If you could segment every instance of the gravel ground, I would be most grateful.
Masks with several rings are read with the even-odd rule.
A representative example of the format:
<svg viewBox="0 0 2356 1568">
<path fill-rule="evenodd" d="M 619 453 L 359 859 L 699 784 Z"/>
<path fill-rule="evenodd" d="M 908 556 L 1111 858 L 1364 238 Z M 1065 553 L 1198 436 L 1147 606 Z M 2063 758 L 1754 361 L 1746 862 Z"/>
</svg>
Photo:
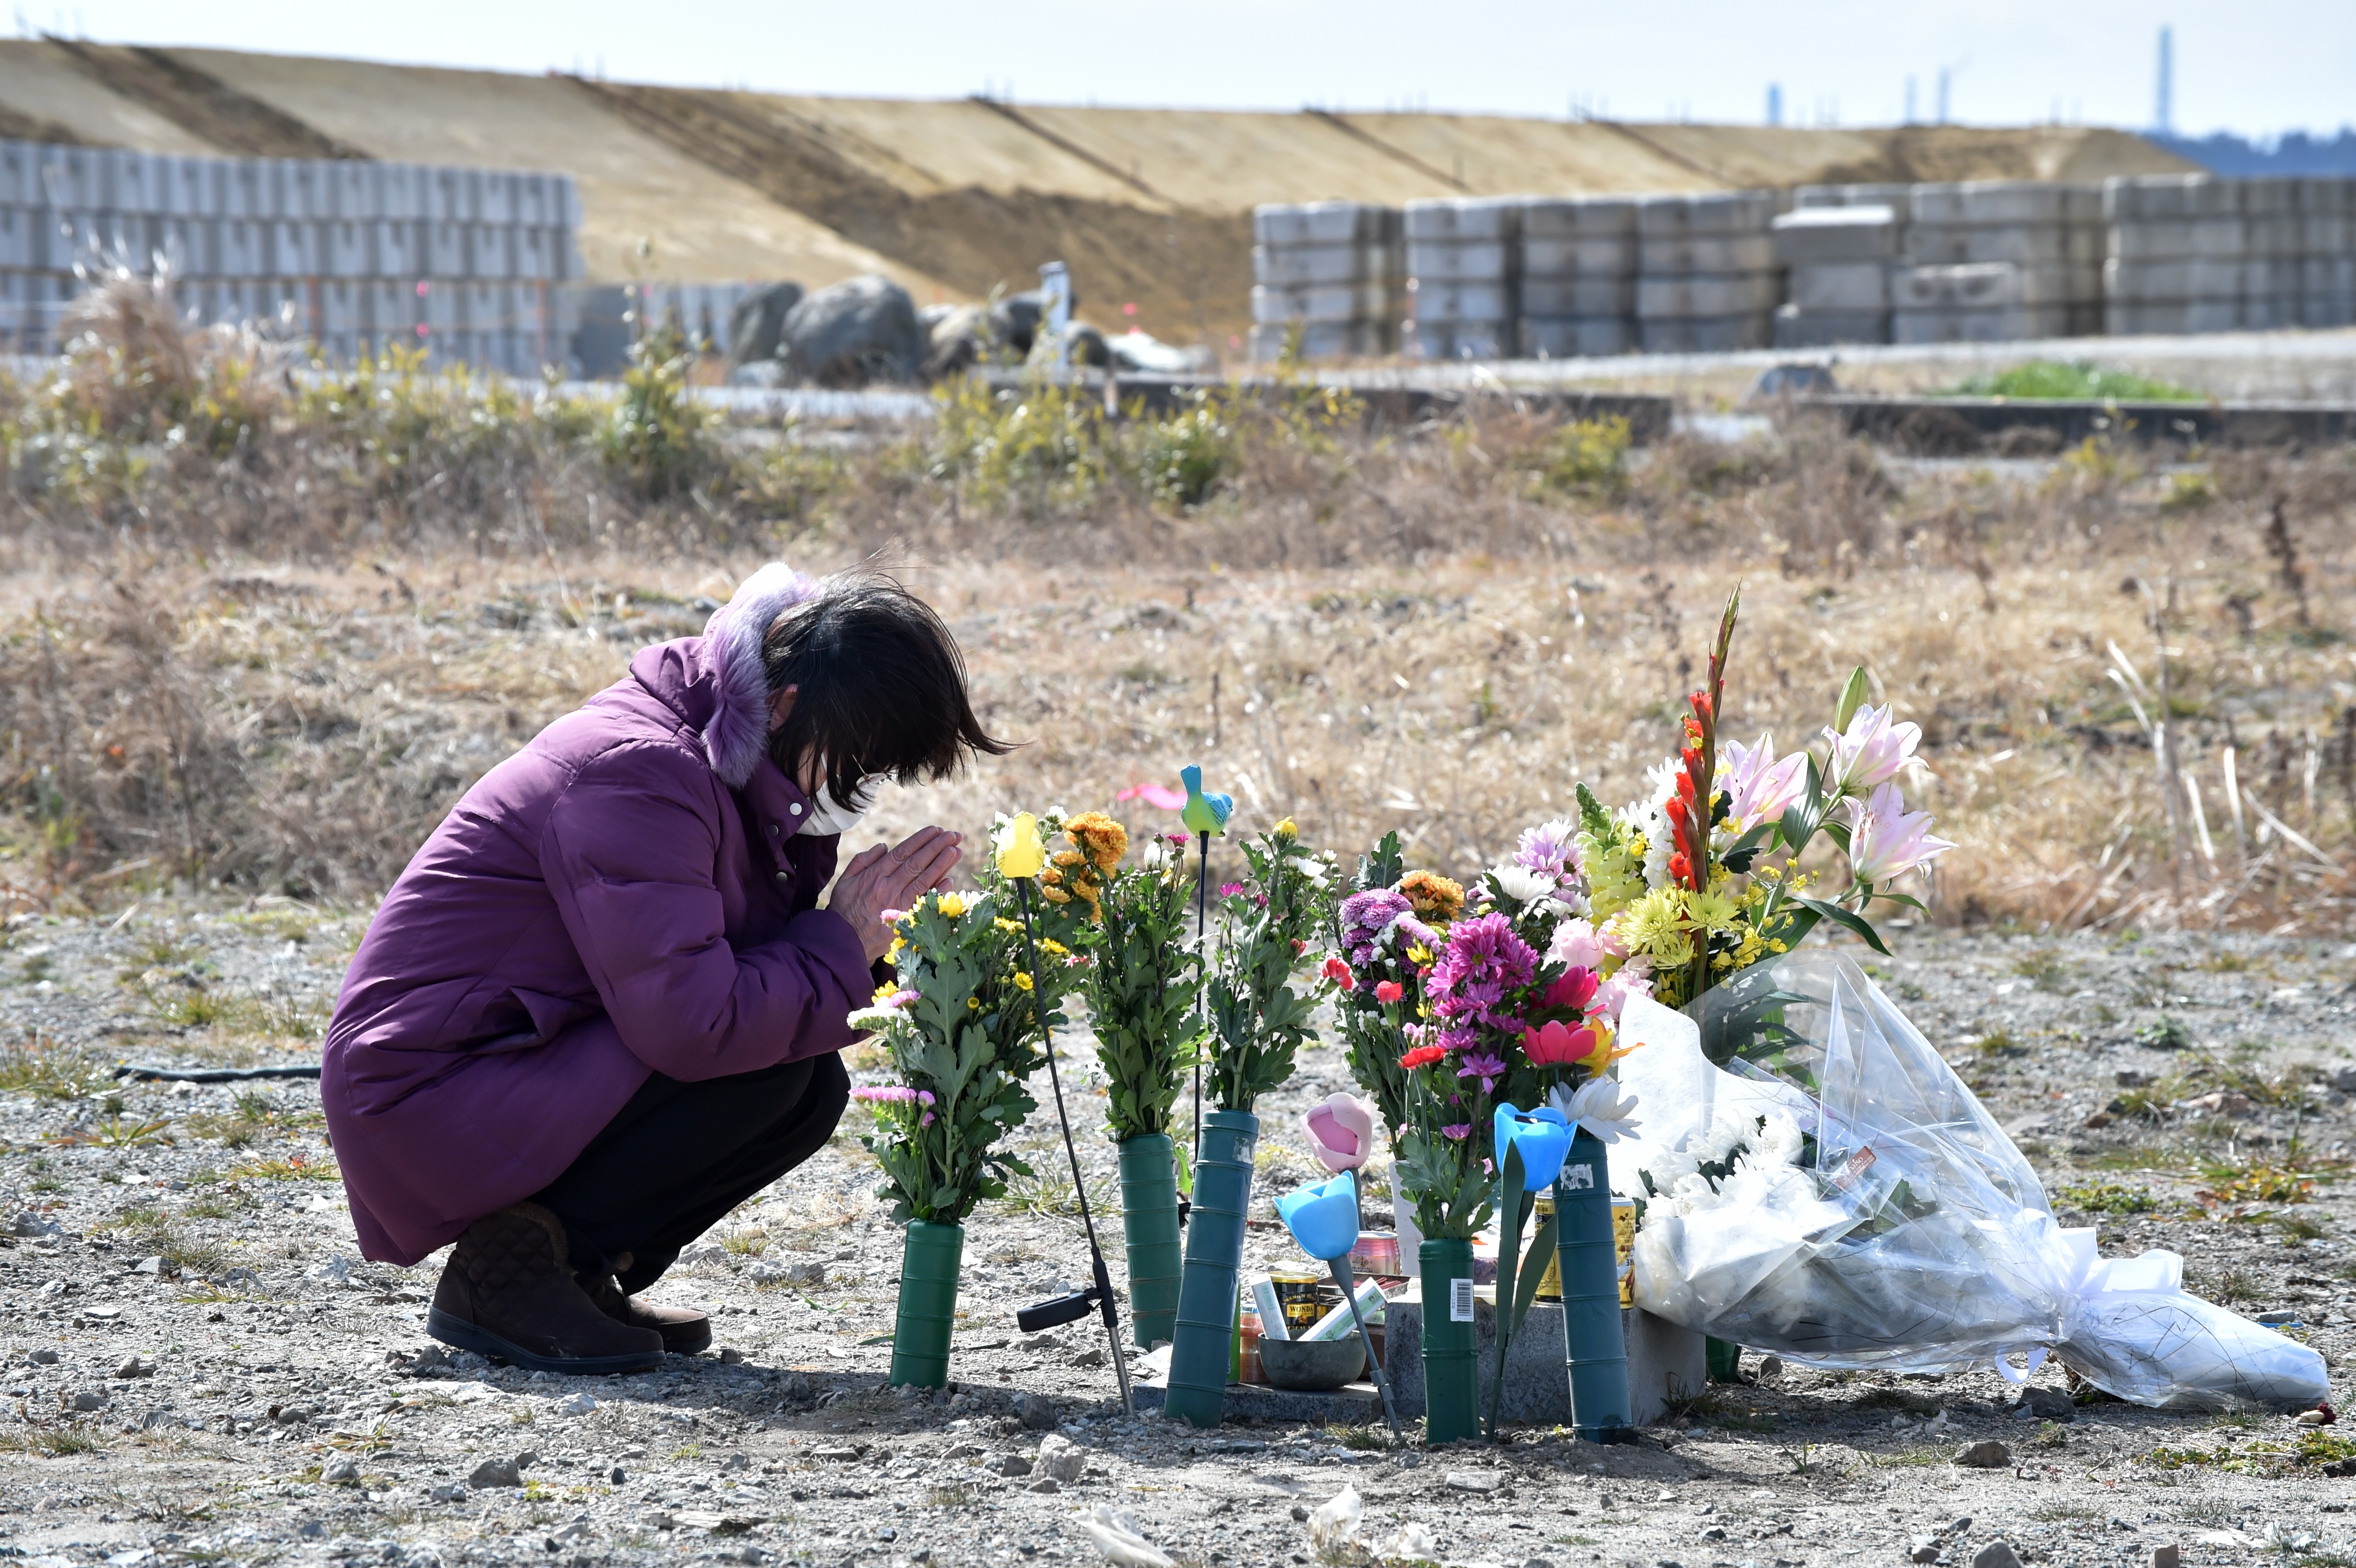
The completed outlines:
<svg viewBox="0 0 2356 1568">
<path fill-rule="evenodd" d="M 222 1064 L 304 1059 L 362 922 L 302 906 L 151 896 L 125 921 L 16 917 L 0 953 L 0 1190 L 15 1236 L 0 1240 L 0 1554 L 51 1563 L 343 1559 L 369 1563 L 703 1561 L 885 1564 L 1099 1560 L 1082 1518 L 1108 1507 L 1182 1563 L 1367 1562 L 1365 1546 L 1315 1548 L 1303 1520 L 1347 1486 L 1365 1502 L 1361 1541 L 1379 1556 L 1419 1526 L 1451 1562 L 1754 1565 L 1998 1561 L 2136 1563 L 2175 1543 L 2186 1563 L 2347 1562 L 2356 1544 L 2332 1440 L 2275 1415 L 2158 1414 L 2112 1403 L 2072 1404 L 2049 1366 L 2025 1407 L 1993 1372 L 1913 1380 L 1769 1367 L 1631 1445 L 1600 1448 L 1534 1430 L 1501 1448 L 1389 1452 L 1365 1432 L 1266 1425 L 1206 1434 L 1120 1416 L 1094 1323 L 1030 1339 L 1012 1329 L 1012 1307 L 1086 1272 L 1067 1184 L 1048 1179 L 970 1221 L 954 1393 L 906 1398 L 884 1386 L 900 1244 L 851 1130 L 706 1240 L 653 1294 L 714 1313 L 716 1350 L 630 1379 L 555 1380 L 439 1351 L 422 1332 L 434 1265 L 403 1271 L 359 1261 L 310 1083 L 198 1087 L 110 1083 L 102 1066 L 117 1059 Z M 2106 1253 L 2176 1248 L 2199 1290 L 2252 1313 L 2285 1314 L 2337 1366 L 2356 1341 L 2347 1185 L 2356 951 L 2338 944 L 2162 935 L 2058 939 L 1914 933 L 1877 972 L 2035 1158 L 2059 1209 L 2095 1214 Z M 1294 1115 L 1347 1079 L 1336 1051 L 1317 1048 L 1264 1112 L 1267 1187 L 1309 1174 Z M 1112 1192 L 1111 1149 L 1089 1136 L 1090 1189 Z M 2008 1450 L 1995 1468 L 1955 1462 L 1986 1439 Z M 2288 1195 L 2266 1173 L 2295 1163 L 2315 1184 Z M 1285 1253 L 1272 1224 L 1250 1243 L 1263 1265 Z"/>
</svg>

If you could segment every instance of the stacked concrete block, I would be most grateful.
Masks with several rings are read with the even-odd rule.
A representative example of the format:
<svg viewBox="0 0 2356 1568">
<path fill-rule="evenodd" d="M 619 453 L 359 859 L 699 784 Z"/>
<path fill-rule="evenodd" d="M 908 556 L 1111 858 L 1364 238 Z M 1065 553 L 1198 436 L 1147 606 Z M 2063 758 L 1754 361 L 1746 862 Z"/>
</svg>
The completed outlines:
<svg viewBox="0 0 2356 1568">
<path fill-rule="evenodd" d="M 433 356 L 522 374 L 566 356 L 564 285 L 580 272 L 572 239 L 579 216 L 570 177 L 548 174 L 318 160 L 184 158 L 118 150 L 0 142 L 0 345 L 23 353 L 54 351 L 59 315 L 90 278 L 122 264 L 145 272 L 162 260 L 180 281 L 179 296 L 200 322 L 257 320 L 305 336 L 339 361 L 394 341 L 425 347 Z M 532 285 L 492 292 L 479 309 L 494 325 L 478 327 L 424 300 L 437 288 L 453 294 L 473 282 Z"/>
<path fill-rule="evenodd" d="M 1901 263 L 1891 272 L 1892 341 L 1902 344 L 2008 340 L 2067 336 L 2098 329 L 2103 295 L 2099 193 L 2092 187 L 2032 181 L 1976 181 L 1916 185 L 1912 192 L 1911 221 L 1903 229 Z"/>
<path fill-rule="evenodd" d="M 1769 225 L 1784 206 L 1781 193 L 1767 190 L 1641 197 L 1635 202 L 1638 245 L 1636 310 L 1640 345 L 1646 352 L 1717 352 L 1766 347 L 1771 341 L 1772 317 L 1783 295 Z"/>
<path fill-rule="evenodd" d="M 2318 329 L 2356 325 L 2356 181 L 2342 176 L 2307 177 L 2297 181 L 2300 234 L 2299 266 L 2300 325 Z"/>
<path fill-rule="evenodd" d="M 2239 181 L 2239 204 L 2244 223 L 2241 326 L 2253 331 L 2300 325 L 2303 226 L 2298 206 L 2299 181 L 2286 177 Z"/>
<path fill-rule="evenodd" d="M 1334 201 L 1309 204 L 1260 206 L 1254 210 L 1254 283 L 1250 357 L 1262 363 L 1279 358 L 1290 336 L 1297 331 L 1301 354 L 1316 359 L 1381 357 L 1395 352 L 1406 297 L 1398 209 L 1363 203 Z M 724 337 L 725 313 L 718 318 Z"/>
<path fill-rule="evenodd" d="M 1784 271 L 1786 299 L 1775 313 L 1773 346 L 1794 348 L 1889 342 L 1890 334 L 1889 275 L 1900 251 L 1900 211 L 1889 204 L 1800 206 L 1773 219 L 1771 229 L 1775 260 Z"/>
<path fill-rule="evenodd" d="M 1634 200 L 1618 197 L 1556 198 L 1525 198 L 1518 219 L 1518 348 L 1522 357 L 1545 358 L 1626 354 L 1637 347 L 1634 309 L 1638 255 Z"/>
<path fill-rule="evenodd" d="M 2113 335 L 2197 333 L 2234 330 L 2245 325 L 2245 283 L 2250 259 L 2241 183 L 2207 175 L 2113 176 L 2104 187 L 2105 330 Z"/>
<path fill-rule="evenodd" d="M 1519 227 L 1523 204 L 1516 198 L 1465 198 L 1408 202 L 1402 214 L 1410 307 L 1403 351 L 1425 360 L 1510 358 L 1515 352 L 1518 307 Z"/>
</svg>

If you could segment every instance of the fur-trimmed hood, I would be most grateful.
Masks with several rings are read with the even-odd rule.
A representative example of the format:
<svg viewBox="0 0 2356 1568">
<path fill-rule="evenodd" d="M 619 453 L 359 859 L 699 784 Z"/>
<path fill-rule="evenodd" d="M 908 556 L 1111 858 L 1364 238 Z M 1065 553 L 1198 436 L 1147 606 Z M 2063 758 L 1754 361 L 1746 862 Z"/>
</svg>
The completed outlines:
<svg viewBox="0 0 2356 1568">
<path fill-rule="evenodd" d="M 715 773 L 732 788 L 744 788 L 765 752 L 768 738 L 769 693 L 762 656 L 762 643 L 771 624 L 781 612 L 817 594 L 817 581 L 777 561 L 763 566 L 739 585 L 730 601 L 712 614 L 702 634 L 715 684 L 713 712 L 701 735 L 705 753 Z"/>
</svg>

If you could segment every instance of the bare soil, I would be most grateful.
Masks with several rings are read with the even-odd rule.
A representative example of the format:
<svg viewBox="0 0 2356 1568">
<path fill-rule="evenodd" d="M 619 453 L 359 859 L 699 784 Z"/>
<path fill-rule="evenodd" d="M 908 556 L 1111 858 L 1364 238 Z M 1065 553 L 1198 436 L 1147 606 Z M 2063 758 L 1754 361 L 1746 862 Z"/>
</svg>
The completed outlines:
<svg viewBox="0 0 2356 1568">
<path fill-rule="evenodd" d="M 1199 1433 L 1154 1419 L 1122 1421 L 1095 1325 L 1022 1337 L 1012 1311 L 1085 1270 L 1069 1185 L 1046 1179 L 971 1220 L 951 1390 L 926 1396 L 884 1387 L 900 1245 L 851 1124 L 811 1163 L 744 1206 L 653 1292 L 715 1314 L 716 1349 L 638 1378 L 555 1380 L 442 1353 L 422 1332 L 435 1263 L 407 1271 L 359 1261 L 309 1083 L 194 1088 L 110 1081 L 113 1060 L 199 1063 L 316 1061 L 315 1037 L 365 916 L 312 904 L 158 891 L 87 918 L 18 915 L 0 951 L 0 1192 L 16 1234 L 0 1243 L 0 1552 L 44 1563 L 206 1562 L 990 1563 L 1097 1559 L 1078 1516 L 1109 1506 L 1180 1563 L 1369 1562 L 1420 1524 L 1448 1561 L 1515 1564 L 1966 1563 L 1998 1539 L 2032 1563 L 2149 1563 L 2154 1546 L 2180 1543 L 2185 1563 L 2341 1562 L 2356 1542 L 2326 1460 L 2351 1449 L 2275 1413 L 2165 1413 L 2068 1398 L 2057 1368 L 2036 1377 L 2037 1414 L 1992 1372 L 1920 1380 L 1745 1365 L 1747 1383 L 1714 1389 L 1634 1445 L 1595 1447 L 1558 1431 L 1516 1431 L 1506 1445 L 1392 1451 L 1371 1431 L 1269 1425 Z M 2356 951 L 2337 943 L 2169 934 L 2042 939 L 1912 932 L 1878 973 L 2033 1157 L 2064 1220 L 2098 1223 L 2106 1253 L 2173 1247 L 2204 1295 L 2288 1318 L 2337 1365 L 2356 1344 L 2346 1081 Z M 1268 1102 L 1259 1202 L 1309 1173 L 1296 1114 L 1347 1080 L 1336 1050 L 1318 1046 Z M 1312 1547 L 1303 1518 L 1348 1486 L 1367 1509 L 1357 1542 Z M 1115 1190 L 1091 1083 L 1070 1074 L 1091 1190 Z M 1049 1429 L 1082 1451 L 1058 1482 L 1032 1468 Z M 2288 1201 L 2247 1197 L 2288 1167 L 2313 1180 Z M 1275 1263 L 1286 1246 L 1274 1224 L 1254 1227 L 1251 1257 Z M 1984 1439 L 2005 1445 L 1998 1468 L 1954 1462 Z M 519 1460 L 520 1486 L 469 1477 L 498 1460 Z M 1044 1155 L 1055 1126 L 1044 1118 L 1022 1136 Z"/>
</svg>

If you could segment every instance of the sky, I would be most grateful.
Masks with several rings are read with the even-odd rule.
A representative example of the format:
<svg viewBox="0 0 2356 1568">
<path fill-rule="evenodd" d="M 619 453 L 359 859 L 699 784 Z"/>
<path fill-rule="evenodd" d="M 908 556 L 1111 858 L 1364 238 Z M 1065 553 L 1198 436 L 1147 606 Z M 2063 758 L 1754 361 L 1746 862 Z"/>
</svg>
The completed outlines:
<svg viewBox="0 0 2356 1568">
<path fill-rule="evenodd" d="M 2061 121 L 2141 129 L 2154 124 L 2158 27 L 2174 29 L 2174 128 L 2183 133 L 2328 132 L 2356 119 L 2356 5 L 2347 0 L 2218 0 L 2158 6 L 2112 0 L 1836 0 L 1773 5 L 1741 0 L 1608 5 L 1499 0 L 1435 6 L 1430 0 L 1194 0 L 1187 5 L 1022 0 L 900 0 L 888 6 L 718 0 L 672 6 L 578 0 L 562 5 L 420 0 L 391 5 L 297 0 L 86 0 L 74 5 L 18 5 L 18 32 L 56 31 L 105 41 L 193 45 L 533 72 L 574 69 L 637 81 L 848 95 L 933 98 L 989 92 L 1023 101 L 1227 108 L 1409 108 L 1559 117 L 1579 110 L 1622 119 L 1762 123 L 1771 84 L 1780 85 L 1784 124 L 1885 124 L 1904 119 L 1912 78 L 1916 118 L 1934 118 L 1943 69 L 1952 119 L 1982 125 Z"/>
</svg>

